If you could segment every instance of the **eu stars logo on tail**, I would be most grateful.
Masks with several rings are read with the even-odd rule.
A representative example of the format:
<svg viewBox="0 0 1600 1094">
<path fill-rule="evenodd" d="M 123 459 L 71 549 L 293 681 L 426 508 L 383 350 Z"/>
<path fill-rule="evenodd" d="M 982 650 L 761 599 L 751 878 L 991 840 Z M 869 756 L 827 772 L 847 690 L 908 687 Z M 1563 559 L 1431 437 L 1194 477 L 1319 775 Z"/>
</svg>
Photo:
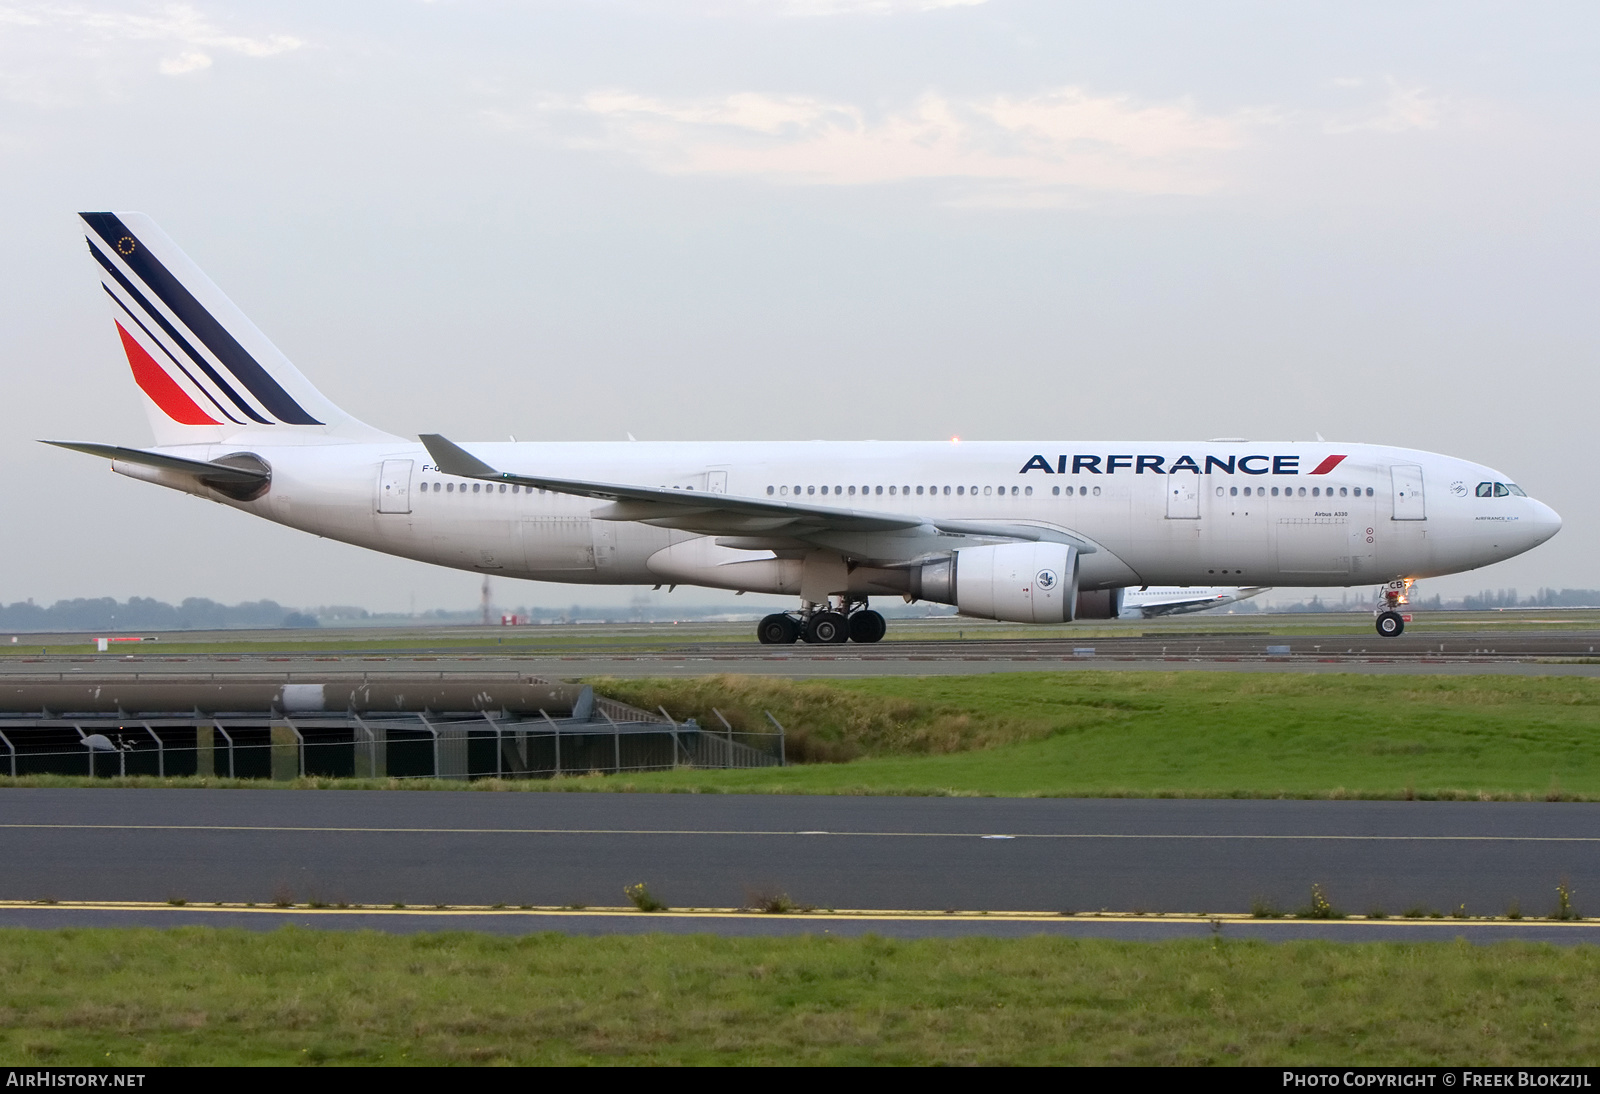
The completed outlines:
<svg viewBox="0 0 1600 1094">
<path fill-rule="evenodd" d="M 159 446 L 232 442 L 251 434 L 270 434 L 274 443 L 374 440 L 387 436 L 346 414 L 320 393 L 245 315 L 146 215 L 135 213 L 87 212 L 78 214 L 87 231 L 85 237 L 136 385 L 145 397 L 150 420 Z"/>
</svg>

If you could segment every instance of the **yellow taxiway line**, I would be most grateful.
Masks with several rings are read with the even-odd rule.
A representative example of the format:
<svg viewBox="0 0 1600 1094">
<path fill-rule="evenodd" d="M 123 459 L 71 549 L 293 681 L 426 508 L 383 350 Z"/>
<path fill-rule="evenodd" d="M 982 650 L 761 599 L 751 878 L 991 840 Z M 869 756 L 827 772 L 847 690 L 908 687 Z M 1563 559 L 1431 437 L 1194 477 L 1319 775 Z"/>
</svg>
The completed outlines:
<svg viewBox="0 0 1600 1094">
<path fill-rule="evenodd" d="M 1353 916 L 1325 919 L 1292 916 L 1258 917 L 1248 913 L 1135 913 L 1129 912 L 1057 913 L 1030 911 L 951 911 L 864 909 L 797 910 L 785 913 L 769 913 L 749 908 L 681 908 L 648 912 L 626 907 L 556 907 L 428 906 L 424 907 L 279 905 L 271 904 L 110 901 L 0 901 L 0 911 L 32 910 L 119 911 L 333 916 L 623 918 L 665 918 L 714 920 L 776 918 L 833 921 L 1085 923 L 1140 923 L 1188 925 L 1252 924 L 1285 926 L 1309 923 L 1358 927 L 1377 925 L 1433 928 L 1462 926 L 1509 927 L 1533 925 L 1555 927 L 1598 927 L 1600 920 L 1486 917 L 1383 917 Z"/>
</svg>

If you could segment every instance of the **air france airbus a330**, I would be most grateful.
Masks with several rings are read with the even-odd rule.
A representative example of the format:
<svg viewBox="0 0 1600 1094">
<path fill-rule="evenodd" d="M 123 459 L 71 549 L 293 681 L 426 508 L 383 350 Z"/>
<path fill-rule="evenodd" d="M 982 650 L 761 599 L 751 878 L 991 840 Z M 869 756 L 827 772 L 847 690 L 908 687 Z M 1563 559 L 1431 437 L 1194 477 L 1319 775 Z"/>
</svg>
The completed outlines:
<svg viewBox="0 0 1600 1094">
<path fill-rule="evenodd" d="M 50 442 L 110 459 L 113 470 L 322 536 L 429 563 L 508 577 L 586 584 L 678 584 L 796 596 L 798 609 L 765 617 L 757 631 L 763 643 L 877 641 L 886 633 L 884 617 L 867 606 L 874 595 L 952 604 L 967 616 L 1032 624 L 1116 617 L 1124 588 L 1154 585 L 1331 586 L 1401 582 L 1481 567 L 1525 552 L 1557 533 L 1560 517 L 1498 471 L 1453 457 L 1378 445 L 1237 442 L 733 443 L 457 443 L 427 433 L 416 442 L 369 427 L 330 403 L 146 215 L 83 213 L 88 248 L 156 436 L 155 448 Z M 1380 634 L 1399 634 L 1402 616 L 1387 610 L 1377 620 Z"/>
</svg>

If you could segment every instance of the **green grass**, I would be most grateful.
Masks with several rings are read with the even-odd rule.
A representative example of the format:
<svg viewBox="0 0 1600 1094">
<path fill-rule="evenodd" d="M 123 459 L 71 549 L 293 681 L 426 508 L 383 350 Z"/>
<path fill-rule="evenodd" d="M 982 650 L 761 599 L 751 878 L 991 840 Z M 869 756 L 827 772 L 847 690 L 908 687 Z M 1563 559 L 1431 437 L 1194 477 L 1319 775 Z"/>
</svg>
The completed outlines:
<svg viewBox="0 0 1600 1094">
<path fill-rule="evenodd" d="M 692 936 L 520 937 L 451 933 L 399 936 L 286 929 L 268 933 L 186 927 L 178 930 L 0 930 L 0 1065 L 762 1063 L 1531 1065 L 1600 1063 L 1600 950 L 1585 946 L 1205 941 L 1138 943 L 1050 938 L 904 941 L 810 937 L 765 939 Z"/>
<path fill-rule="evenodd" d="M 1108 673 L 1089 671 L 800 683 L 764 678 L 595 680 L 598 691 L 649 708 L 662 704 L 677 717 L 692 715 L 711 725 L 714 705 L 739 728 L 758 726 L 766 709 L 792 730 L 792 756 L 837 762 L 731 772 L 676 771 L 625 777 L 637 789 L 1029 795 L 1101 795 L 1600 798 L 1600 680 L 1560 677 L 1401 677 L 1325 674 Z"/>
</svg>

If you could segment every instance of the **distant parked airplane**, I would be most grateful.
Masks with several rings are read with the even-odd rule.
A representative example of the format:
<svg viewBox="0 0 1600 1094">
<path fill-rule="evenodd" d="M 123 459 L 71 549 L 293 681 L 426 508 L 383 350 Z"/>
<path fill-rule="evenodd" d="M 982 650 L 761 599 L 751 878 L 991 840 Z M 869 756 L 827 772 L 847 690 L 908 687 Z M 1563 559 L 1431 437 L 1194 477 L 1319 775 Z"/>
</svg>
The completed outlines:
<svg viewBox="0 0 1600 1094">
<path fill-rule="evenodd" d="M 1119 618 L 1128 619 L 1151 618 L 1164 615 L 1198 612 L 1248 599 L 1268 590 L 1265 586 L 1238 587 L 1208 586 L 1166 586 L 1124 590 Z"/>
</svg>

